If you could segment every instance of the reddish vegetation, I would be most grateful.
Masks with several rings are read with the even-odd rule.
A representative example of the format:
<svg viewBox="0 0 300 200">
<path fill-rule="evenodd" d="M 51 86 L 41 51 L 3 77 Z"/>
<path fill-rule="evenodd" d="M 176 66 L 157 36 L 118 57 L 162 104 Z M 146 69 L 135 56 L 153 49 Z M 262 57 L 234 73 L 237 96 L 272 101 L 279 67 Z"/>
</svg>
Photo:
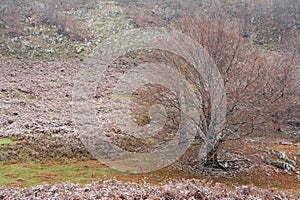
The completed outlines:
<svg viewBox="0 0 300 200">
<path fill-rule="evenodd" d="M 160 199 L 201 199 L 218 198 L 253 199 L 257 198 L 270 199 L 288 199 L 284 192 L 296 198 L 300 196 L 299 154 L 300 150 L 299 143 L 300 94 L 299 89 L 300 64 L 299 49 L 300 45 L 298 1 L 289 1 L 288 7 L 285 1 L 279 1 L 271 6 L 266 1 L 237 3 L 222 1 L 217 1 L 199 6 L 196 1 L 189 0 L 176 2 L 162 1 L 158 6 L 143 0 L 131 2 L 125 0 L 119 2 L 127 12 L 127 16 L 134 27 L 165 27 L 183 32 L 203 46 L 215 62 L 224 80 L 227 97 L 227 122 L 220 139 L 207 155 L 207 162 L 198 159 L 199 147 L 202 141 L 196 140 L 184 155 L 173 165 L 157 171 L 145 174 L 129 174 L 116 172 L 115 177 L 118 181 L 103 181 L 104 176 L 89 175 L 90 181 L 100 181 L 86 186 L 67 184 L 54 185 L 65 181 L 64 174 L 52 172 L 44 172 L 32 177 L 52 185 L 37 186 L 32 188 L 0 187 L 0 199 L 13 198 L 64 198 L 68 197 L 76 199 L 85 198 L 130 199 L 139 198 Z M 0 58 L 0 74 L 3 79 L 0 83 L 0 137 L 10 137 L 19 140 L 15 146 L 0 146 L 0 161 L 6 164 L 28 162 L 29 168 L 32 162 L 51 167 L 63 163 L 68 166 L 74 163 L 80 165 L 85 162 L 87 168 L 100 170 L 106 167 L 92 158 L 78 138 L 72 119 L 72 92 L 76 75 L 84 59 L 65 59 L 62 53 L 63 59 L 43 60 Z M 98 0 L 84 1 L 42 0 L 42 4 L 49 8 L 38 10 L 38 6 L 33 6 L 34 16 L 24 14 L 20 5 L 31 4 L 26 1 L 7 1 L 4 8 L 0 6 L 0 47 L 8 37 L 13 44 L 14 38 L 25 34 L 22 20 L 30 19 L 30 26 L 35 27 L 39 24 L 44 24 L 55 29 L 55 34 L 66 36 L 68 45 L 76 41 L 88 44 L 89 36 L 84 33 L 80 20 L 64 11 L 80 11 L 80 9 L 94 9 Z M 105 73 L 105 81 L 99 84 L 95 96 L 97 115 L 101 116 L 110 106 L 102 97 L 112 98 L 109 94 L 120 76 L 137 65 L 149 62 L 169 65 L 186 76 L 187 81 L 192 85 L 195 93 L 203 102 L 199 123 L 203 132 L 207 135 L 210 131 L 211 101 L 206 85 L 192 65 L 182 58 L 167 52 L 158 50 L 150 52 L 144 51 L 132 52 L 118 58 Z M 130 109 L 133 119 L 139 127 L 151 123 L 149 111 L 153 104 L 165 105 L 165 110 L 169 117 L 161 131 L 153 137 L 144 139 L 132 137 L 117 127 L 108 127 L 111 131 L 111 140 L 120 147 L 131 152 L 148 152 L 172 138 L 180 124 L 180 107 L 172 92 L 158 85 L 149 84 L 135 92 Z M 292 162 L 296 162 L 294 171 L 285 171 L 272 165 L 271 160 L 280 160 L 278 153 L 285 152 Z M 4 174 L 6 178 L 17 179 L 9 186 L 25 186 L 24 180 L 16 174 Z M 87 173 L 84 169 L 75 175 L 79 176 Z M 294 137 L 287 136 L 292 132 Z M 214 169 L 206 166 L 219 167 Z"/>
</svg>

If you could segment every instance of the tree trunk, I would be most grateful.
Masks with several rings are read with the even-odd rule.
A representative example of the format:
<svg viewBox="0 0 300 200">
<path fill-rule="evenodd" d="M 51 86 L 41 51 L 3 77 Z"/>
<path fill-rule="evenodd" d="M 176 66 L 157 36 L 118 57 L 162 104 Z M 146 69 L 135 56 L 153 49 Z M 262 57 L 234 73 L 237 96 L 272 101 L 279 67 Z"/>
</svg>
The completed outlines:
<svg viewBox="0 0 300 200">
<path fill-rule="evenodd" d="M 219 147 L 218 144 L 220 143 L 217 143 L 214 147 L 209 150 L 206 156 L 206 162 L 204 164 L 205 167 L 215 168 L 224 169 L 224 168 L 218 161 L 217 155 L 218 147 Z"/>
</svg>

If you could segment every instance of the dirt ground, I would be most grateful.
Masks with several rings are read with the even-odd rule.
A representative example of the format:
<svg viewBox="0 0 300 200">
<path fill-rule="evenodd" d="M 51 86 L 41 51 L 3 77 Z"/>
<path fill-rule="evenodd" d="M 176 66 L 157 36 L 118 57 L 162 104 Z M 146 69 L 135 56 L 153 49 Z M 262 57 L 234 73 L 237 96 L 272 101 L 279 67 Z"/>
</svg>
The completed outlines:
<svg viewBox="0 0 300 200">
<path fill-rule="evenodd" d="M 188 198 L 203 199 L 216 197 L 212 190 L 229 194 L 229 199 L 241 197 L 251 199 L 255 197 L 266 198 L 288 199 L 283 193 L 295 198 L 300 197 L 300 147 L 299 140 L 281 132 L 277 133 L 256 133 L 241 140 L 234 141 L 228 140 L 223 144 L 219 154 L 220 162 L 226 169 L 213 169 L 203 167 L 200 161 L 195 160 L 195 153 L 198 148 L 197 144 L 193 144 L 180 160 L 168 167 L 154 172 L 143 174 L 131 174 L 118 172 L 107 168 L 92 157 L 86 150 L 78 138 L 72 119 L 72 91 L 78 70 L 82 64 L 82 60 L 77 59 L 41 60 L 24 60 L 20 59 L 6 60 L 0 60 L 0 139 L 12 139 L 15 144 L 0 144 L 0 167 L 1 171 L 0 184 L 6 187 L 0 188 L 0 199 L 13 199 L 18 192 L 22 191 L 23 195 L 33 195 L 32 191 L 49 191 L 49 185 L 23 189 L 15 186 L 27 187 L 43 184 L 53 184 L 59 197 L 63 197 L 62 191 L 67 190 L 72 194 L 88 195 L 100 188 L 114 188 L 121 185 L 114 199 L 133 199 L 128 193 L 130 187 L 135 188 L 135 193 L 131 191 L 131 195 L 146 190 L 144 195 L 152 198 L 179 199 L 179 196 L 175 194 L 179 187 L 186 188 L 182 191 L 193 191 L 193 193 L 182 195 L 182 199 Z M 294 170 L 284 170 L 271 164 L 270 161 L 283 161 L 279 157 L 280 152 L 284 152 L 288 158 L 296 163 Z M 75 183 L 86 184 L 101 180 L 89 186 L 83 186 L 68 184 L 54 185 L 68 181 Z M 113 179 L 119 180 L 113 183 L 102 181 Z M 149 191 L 158 190 L 154 197 Z M 22 167 L 26 171 L 22 173 L 17 173 Z M 205 188 L 202 192 L 195 189 L 201 187 Z M 74 176 L 81 177 L 81 179 L 74 179 Z M 54 192 L 43 197 L 50 197 Z M 178 182 L 173 184 L 168 183 L 172 181 Z M 8 192 L 12 196 L 7 196 Z"/>
</svg>

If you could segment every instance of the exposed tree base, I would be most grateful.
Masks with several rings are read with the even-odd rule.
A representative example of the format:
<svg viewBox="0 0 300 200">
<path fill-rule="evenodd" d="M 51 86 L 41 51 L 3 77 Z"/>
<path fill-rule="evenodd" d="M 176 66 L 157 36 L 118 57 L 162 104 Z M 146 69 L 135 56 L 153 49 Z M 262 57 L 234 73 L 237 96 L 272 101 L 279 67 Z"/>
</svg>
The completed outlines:
<svg viewBox="0 0 300 200">
<path fill-rule="evenodd" d="M 218 162 L 205 162 L 204 165 L 204 167 L 212 168 L 219 169 L 226 169 Z"/>
<path fill-rule="evenodd" d="M 225 169 L 218 161 L 217 155 L 218 147 L 220 146 L 216 145 L 207 153 L 206 158 L 206 162 L 204 164 L 205 167 L 221 169 Z M 220 144 L 219 142 L 218 144 Z"/>
</svg>

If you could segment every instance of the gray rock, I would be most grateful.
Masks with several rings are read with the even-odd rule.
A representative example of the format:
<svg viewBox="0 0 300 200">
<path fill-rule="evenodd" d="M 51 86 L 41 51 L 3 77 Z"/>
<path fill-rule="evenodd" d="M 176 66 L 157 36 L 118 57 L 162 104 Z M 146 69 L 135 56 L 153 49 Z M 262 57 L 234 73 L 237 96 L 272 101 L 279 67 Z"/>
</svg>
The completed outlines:
<svg viewBox="0 0 300 200">
<path fill-rule="evenodd" d="M 287 158 L 287 157 L 285 152 L 280 152 L 278 155 L 278 156 L 280 159 L 284 159 Z"/>
<path fill-rule="evenodd" d="M 294 161 L 290 159 L 286 156 L 285 152 L 280 152 L 278 155 L 279 158 L 284 160 L 288 163 L 294 166 L 298 164 Z"/>
<path fill-rule="evenodd" d="M 276 162 L 271 162 L 271 165 L 276 166 L 274 167 L 280 168 L 286 171 L 290 171 L 288 170 L 294 171 L 295 169 L 295 167 L 288 163 L 287 162 L 275 161 Z"/>
<path fill-rule="evenodd" d="M 80 46 L 76 46 L 78 47 L 75 47 L 75 52 L 79 54 L 80 53 L 84 51 L 84 47 Z"/>
<path fill-rule="evenodd" d="M 47 53 L 51 53 L 49 54 L 56 52 L 52 49 L 50 49 L 46 50 Z"/>
</svg>

